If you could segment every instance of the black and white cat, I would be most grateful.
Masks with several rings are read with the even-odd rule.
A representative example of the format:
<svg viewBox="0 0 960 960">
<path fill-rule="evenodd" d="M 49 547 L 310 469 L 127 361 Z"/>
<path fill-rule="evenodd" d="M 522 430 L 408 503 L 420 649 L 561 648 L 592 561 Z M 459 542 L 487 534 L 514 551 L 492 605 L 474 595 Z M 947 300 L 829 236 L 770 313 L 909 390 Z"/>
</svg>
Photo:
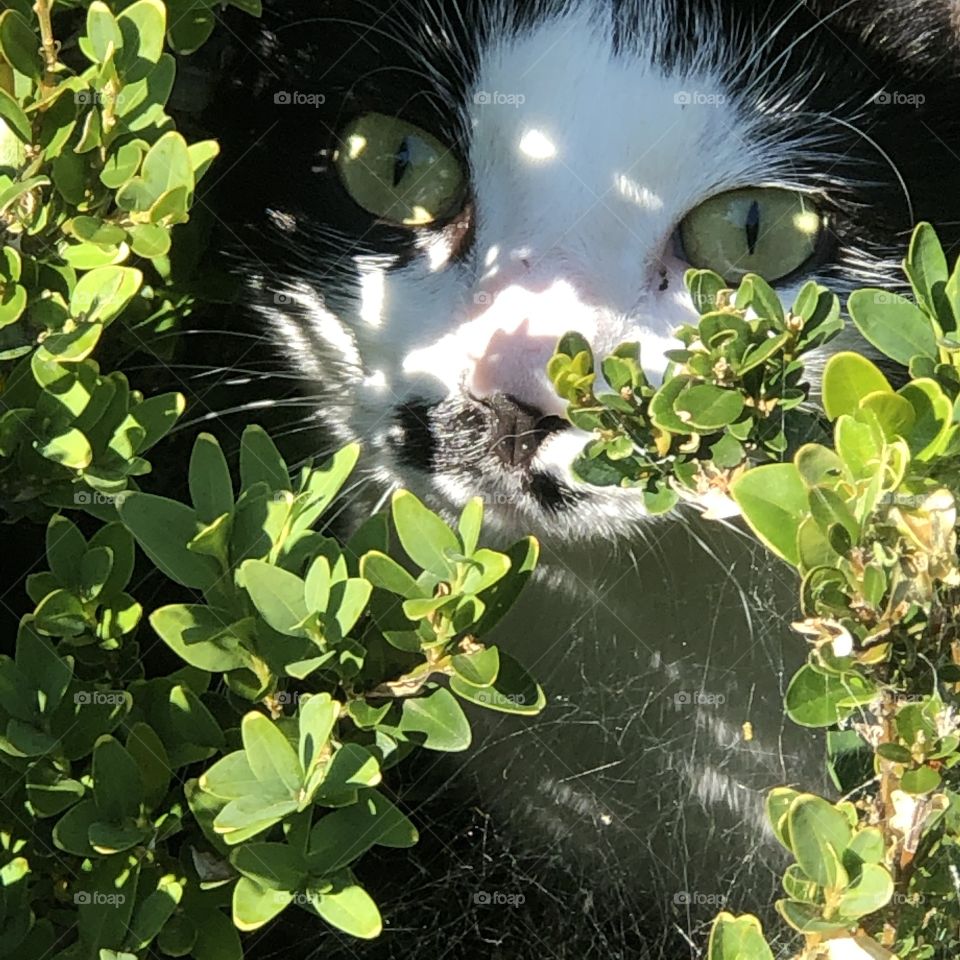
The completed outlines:
<svg viewBox="0 0 960 960">
<path fill-rule="evenodd" d="M 788 627 L 794 586 L 786 573 L 734 534 L 703 530 L 692 517 L 651 522 L 630 491 L 586 489 L 568 468 L 585 437 L 564 422 L 543 368 L 560 334 L 578 329 L 598 351 L 638 339 L 651 374 L 661 372 L 673 329 L 694 315 L 681 278 L 689 265 L 713 268 L 734 282 L 748 270 L 765 274 L 786 298 L 811 276 L 838 290 L 899 282 L 899 260 L 914 221 L 932 219 L 952 249 L 960 220 L 960 149 L 956 4 L 938 0 L 274 0 L 256 28 L 230 45 L 209 126 L 226 142 L 212 205 L 246 286 L 247 309 L 234 321 L 248 339 L 232 368 L 283 370 L 260 379 L 264 401 L 312 454 L 354 437 L 365 444 L 359 515 L 401 485 L 449 515 L 475 494 L 485 497 L 491 537 L 536 533 L 543 547 L 540 575 L 498 636 L 541 680 L 551 704 L 536 721 L 478 716 L 478 741 L 459 772 L 422 770 L 416 787 L 455 781 L 421 813 L 425 848 L 419 868 L 394 860 L 367 879 L 387 913 L 387 933 L 369 949 L 314 930 L 302 940 L 331 956 L 699 957 L 707 922 L 721 907 L 770 913 L 781 857 L 763 825 L 762 792 L 780 782 L 828 792 L 821 740 L 783 720 L 782 688 L 805 651 Z M 278 390 L 297 380 L 295 397 Z"/>
</svg>

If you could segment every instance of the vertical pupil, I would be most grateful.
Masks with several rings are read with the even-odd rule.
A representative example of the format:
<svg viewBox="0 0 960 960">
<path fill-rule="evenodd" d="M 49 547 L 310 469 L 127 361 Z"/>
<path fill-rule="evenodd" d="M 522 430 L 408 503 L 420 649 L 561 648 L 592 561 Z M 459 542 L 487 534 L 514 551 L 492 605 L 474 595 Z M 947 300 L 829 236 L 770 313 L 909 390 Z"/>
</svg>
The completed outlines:
<svg viewBox="0 0 960 960">
<path fill-rule="evenodd" d="M 399 185 L 411 163 L 411 150 L 409 141 L 409 137 L 405 137 L 402 141 L 395 155 L 395 160 L 393 172 L 393 186 L 395 187 Z"/>
<path fill-rule="evenodd" d="M 758 201 L 754 200 L 751 204 L 746 217 L 745 226 L 745 230 L 748 249 L 750 255 L 754 254 L 759 233 L 760 221 L 760 209 Z"/>
</svg>

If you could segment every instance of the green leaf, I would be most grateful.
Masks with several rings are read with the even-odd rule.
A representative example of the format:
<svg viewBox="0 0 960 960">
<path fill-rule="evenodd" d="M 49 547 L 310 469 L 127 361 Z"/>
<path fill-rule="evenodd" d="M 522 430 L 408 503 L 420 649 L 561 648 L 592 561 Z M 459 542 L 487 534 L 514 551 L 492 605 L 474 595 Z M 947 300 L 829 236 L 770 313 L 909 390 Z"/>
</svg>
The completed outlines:
<svg viewBox="0 0 960 960">
<path fill-rule="evenodd" d="M 800 867 L 808 877 L 821 886 L 828 887 L 838 886 L 839 859 L 853 838 L 850 824 L 844 813 L 822 798 L 806 794 L 798 797 L 794 800 L 788 813 L 789 833 L 793 852 Z"/>
<path fill-rule="evenodd" d="M 133 724 L 127 737 L 126 748 L 137 764 L 144 787 L 144 801 L 148 810 L 154 809 L 164 798 L 169 788 L 172 772 L 167 752 L 158 734 L 147 723 L 139 722 Z"/>
<path fill-rule="evenodd" d="M 196 513 L 184 504 L 158 496 L 136 492 L 127 494 L 118 505 L 118 512 L 123 523 L 132 534 L 150 559 L 166 576 L 183 586 L 206 590 L 212 587 L 220 576 L 219 567 L 213 559 L 191 552 L 186 545 L 199 531 Z"/>
<path fill-rule="evenodd" d="M 824 408 L 831 421 L 843 414 L 853 414 L 858 410 L 863 399 L 871 394 L 879 392 L 892 394 L 892 388 L 882 372 L 869 360 L 861 355 L 849 352 L 837 353 L 829 359 L 824 369 L 822 387 Z"/>
<path fill-rule="evenodd" d="M 884 435 L 887 440 L 894 440 L 898 437 L 908 437 L 915 419 L 913 407 L 908 400 L 898 394 L 888 393 L 871 393 L 862 400 L 862 408 L 871 412 L 875 415 Z"/>
<path fill-rule="evenodd" d="M 505 554 L 483 548 L 474 552 L 471 558 L 471 564 L 462 580 L 462 592 L 469 594 L 475 594 L 485 591 L 506 576 L 510 568 L 510 558 Z"/>
<path fill-rule="evenodd" d="M 170 918 L 181 901 L 185 886 L 170 873 L 159 878 L 155 889 L 139 902 L 135 909 L 131 920 L 128 944 L 135 949 L 142 950 L 157 936 Z"/>
<path fill-rule="evenodd" d="M 59 815 L 83 798 L 86 791 L 82 783 L 65 775 L 46 759 L 30 763 L 25 779 L 28 798 L 38 817 L 47 817 Z"/>
<path fill-rule="evenodd" d="M 39 40 L 30 23 L 17 10 L 7 10 L 0 18 L 0 52 L 10 65 L 16 70 L 35 81 L 39 81 L 42 74 L 42 66 L 39 54 Z"/>
<path fill-rule="evenodd" d="M 190 951 L 193 960 L 243 960 L 243 950 L 238 931 L 230 918 L 218 910 L 203 910 L 202 923 L 197 931 L 196 939 Z M 169 922 L 164 930 L 170 929 Z"/>
<path fill-rule="evenodd" d="M 745 519 L 759 539 L 779 556 L 796 566 L 798 562 L 797 532 L 808 511 L 807 489 L 798 469 L 792 464 L 771 464 L 758 467 L 745 473 L 734 482 L 731 489 L 731 495 L 743 513 Z"/>
<path fill-rule="evenodd" d="M 937 333 L 926 315 L 907 299 L 880 289 L 864 288 L 851 294 L 848 303 L 848 310 L 857 328 L 865 339 L 890 358 L 905 366 L 916 356 L 938 357 Z"/>
<path fill-rule="evenodd" d="M 686 388 L 674 402 L 673 410 L 687 426 L 699 430 L 717 430 L 736 420 L 743 411 L 744 401 L 743 394 L 736 390 L 729 390 L 706 382 Z"/>
<path fill-rule="evenodd" d="M 118 14 L 117 23 L 122 36 L 122 50 L 116 58 L 117 71 L 127 84 L 143 79 L 160 60 L 166 27 L 166 10 L 161 0 L 138 0 Z"/>
<path fill-rule="evenodd" d="M 356 464 L 360 451 L 359 445 L 354 443 L 342 448 L 320 467 L 313 468 L 296 501 L 295 510 L 296 519 L 291 528 L 292 534 L 296 534 L 312 525 L 326 510 L 349 476 Z"/>
<path fill-rule="evenodd" d="M 721 912 L 714 921 L 710 936 L 707 953 L 707 960 L 773 960 L 773 954 L 764 938 L 760 921 L 752 915 L 744 915 L 737 917 L 727 912 Z"/>
<path fill-rule="evenodd" d="M 191 499 L 200 522 L 206 524 L 211 523 L 220 516 L 233 510 L 234 502 L 234 493 L 229 469 L 226 459 L 216 438 L 210 434 L 201 433 L 195 441 L 191 455 L 188 474 Z"/>
<path fill-rule="evenodd" d="M 299 718 L 299 761 L 303 770 L 308 774 L 329 740 L 340 711 L 340 702 L 332 700 L 328 693 L 318 693 L 300 701 Z"/>
<path fill-rule="evenodd" d="M 89 827 L 102 817 L 93 799 L 88 799 L 73 805 L 55 825 L 52 832 L 52 838 L 56 847 L 68 853 L 84 857 L 91 857 L 96 854 L 88 839 Z"/>
<path fill-rule="evenodd" d="M 382 921 L 375 903 L 361 886 L 353 884 L 330 893 L 319 894 L 312 903 L 317 913 L 330 925 L 352 936 L 364 939 L 371 939 L 380 935 L 382 928 Z"/>
<path fill-rule="evenodd" d="M 240 461 L 241 489 L 245 490 L 259 482 L 265 482 L 272 493 L 292 490 L 288 469 L 274 443 L 260 426 L 250 425 L 244 429 L 241 444 Z"/>
<path fill-rule="evenodd" d="M 159 608 L 150 617 L 150 622 L 157 634 L 187 663 L 202 670 L 222 672 L 249 667 L 251 657 L 240 645 L 238 639 L 229 633 L 230 617 L 228 613 L 206 605 L 176 604 Z"/>
<path fill-rule="evenodd" d="M 256 608 L 270 626 L 279 632 L 291 636 L 307 636 L 307 631 L 300 624 L 307 619 L 309 612 L 305 600 L 305 585 L 302 579 L 280 568 L 259 560 L 247 560 L 241 566 L 242 583 Z"/>
<path fill-rule="evenodd" d="M 274 842 L 257 842 L 245 844 L 233 850 L 230 855 L 230 862 L 239 872 L 262 888 L 275 890 L 296 891 L 305 885 L 307 878 L 307 864 L 302 852 L 289 844 Z"/>
<path fill-rule="evenodd" d="M 809 665 L 804 665 L 793 677 L 788 687 L 785 698 L 787 713 L 794 722 L 807 727 L 824 727 L 833 725 L 848 716 L 852 708 L 846 704 L 851 698 L 867 702 L 874 694 L 874 686 L 857 673 L 849 673 L 840 676 L 819 672 Z"/>
<path fill-rule="evenodd" d="M 86 540 L 75 524 L 61 514 L 56 514 L 50 519 L 46 532 L 46 552 L 51 571 L 62 584 L 69 586 L 78 586 L 80 579 L 81 563 L 87 548 Z"/>
<path fill-rule="evenodd" d="M 199 777 L 198 785 L 202 791 L 223 800 L 232 800 L 258 793 L 261 788 L 261 784 L 249 765 L 245 751 L 239 750 L 225 755 Z M 284 795 L 283 787 L 277 783 L 275 791 L 272 795 L 275 799 Z"/>
<path fill-rule="evenodd" d="M 464 554 L 469 556 L 476 550 L 482 526 L 484 509 L 482 498 L 474 497 L 467 502 L 462 511 L 458 523 L 458 532 L 460 536 Z"/>
<path fill-rule="evenodd" d="M 378 551 L 370 551 L 361 558 L 360 565 L 360 575 L 376 587 L 409 599 L 423 598 L 423 591 L 409 572 L 387 555 Z"/>
<path fill-rule="evenodd" d="M 931 767 L 926 765 L 907 771 L 902 776 L 900 785 L 904 792 L 913 795 L 919 795 L 931 792 L 939 788 L 942 780 L 941 775 Z"/>
<path fill-rule="evenodd" d="M 42 456 L 65 467 L 76 470 L 80 470 L 89 466 L 92 461 L 93 453 L 88 440 L 82 432 L 75 428 L 70 428 L 43 442 L 36 445 L 37 452 Z"/>
<path fill-rule="evenodd" d="M 837 904 L 836 908 L 838 916 L 858 918 L 879 910 L 889 902 L 894 892 L 894 884 L 889 872 L 885 867 L 878 864 L 865 863 L 860 874 L 844 892 Z"/>
<path fill-rule="evenodd" d="M 473 633 L 480 638 L 486 636 L 514 604 L 535 569 L 539 556 L 539 543 L 534 537 L 527 537 L 511 545 L 505 552 L 510 561 L 510 569 L 508 575 L 484 592 L 485 611 L 479 622 L 473 626 Z"/>
<path fill-rule="evenodd" d="M 766 802 L 766 809 L 767 817 L 775 835 L 781 844 L 788 850 L 792 849 L 790 841 L 787 815 L 793 802 L 799 795 L 798 791 L 788 787 L 776 787 L 769 792 Z"/>
<path fill-rule="evenodd" d="M 280 729 L 263 714 L 257 711 L 251 711 L 244 715 L 241 725 L 241 730 L 244 748 L 251 771 L 263 783 L 277 782 L 291 795 L 296 796 L 302 784 L 304 775 L 295 751 Z"/>
<path fill-rule="evenodd" d="M 119 314 L 142 286 L 143 276 L 139 270 L 130 267 L 114 266 L 102 266 L 85 273 L 79 280 L 70 297 L 70 311 L 74 317 L 81 318 L 88 323 L 107 323 Z"/>
<path fill-rule="evenodd" d="M 248 877 L 244 876 L 237 881 L 233 891 L 232 910 L 233 922 L 240 931 L 248 932 L 258 929 L 273 919 L 287 907 L 293 898 L 295 892 L 260 886 Z"/>
<path fill-rule="evenodd" d="M 309 842 L 308 865 L 313 874 L 330 875 L 350 864 L 374 845 L 404 848 L 414 845 L 418 839 L 416 828 L 404 814 L 384 796 L 373 790 L 360 790 L 356 803 L 337 809 L 321 818 L 311 831 Z"/>
<path fill-rule="evenodd" d="M 30 144 L 33 138 L 30 121 L 17 102 L 6 90 L 0 87 L 0 134 L 2 134 L 2 121 L 6 121 L 6 126 L 21 141 L 25 144 Z M 20 189 L 8 191 L 0 190 L 0 212 L 4 209 L 9 203 L 23 192 L 23 187 L 31 188 L 29 180 L 26 184 L 19 185 Z M 45 177 L 43 180 L 49 182 Z M 12 192 L 12 196 L 7 194 Z"/>
<path fill-rule="evenodd" d="M 775 905 L 778 911 L 789 926 L 802 933 L 835 933 L 843 930 L 852 924 L 839 919 L 835 920 L 823 919 L 820 906 L 793 900 L 778 900 Z"/>
<path fill-rule="evenodd" d="M 910 448 L 911 455 L 918 460 L 928 460 L 942 452 L 949 433 L 952 421 L 952 404 L 937 382 L 928 378 L 918 378 L 907 384 L 897 392 L 910 403 L 914 413 L 914 421 L 905 437 Z"/>
<path fill-rule="evenodd" d="M 444 580 L 449 579 L 453 572 L 451 564 L 447 557 L 448 552 L 456 554 L 460 553 L 460 543 L 455 535 L 439 516 L 429 510 L 412 494 L 407 491 L 397 491 L 392 497 L 392 517 L 401 543 L 408 556 L 423 569 Z"/>
<path fill-rule="evenodd" d="M 496 679 L 499 671 L 500 661 L 498 648 L 493 646 L 467 654 L 454 654 L 451 659 L 452 665 L 458 676 L 473 686 L 482 687 L 490 686 Z"/>
<path fill-rule="evenodd" d="M 123 41 L 119 28 L 113 15 L 108 6 L 100 0 L 95 0 L 87 10 L 86 33 L 86 41 L 80 45 L 85 53 L 94 63 L 104 63 L 110 55 L 111 51 L 115 52 L 122 45 Z"/>
<path fill-rule="evenodd" d="M 483 707 L 501 712 L 525 715 L 536 715 L 545 707 L 546 699 L 543 691 L 517 660 L 499 649 L 499 664 L 496 678 L 491 685 L 479 686 L 467 682 L 460 676 L 453 676 L 450 680 L 450 689 L 462 698 Z"/>
<path fill-rule="evenodd" d="M 402 712 L 399 728 L 407 738 L 428 749 L 442 751 L 460 751 L 468 748 L 471 741 L 470 725 L 456 699 L 444 687 L 437 687 L 425 695 L 403 699 Z"/>
<path fill-rule="evenodd" d="M 224 745 L 224 737 L 221 728 L 206 706 L 188 686 L 177 684 L 171 688 L 168 699 L 170 707 L 170 715 L 173 728 L 184 742 L 207 746 L 222 750 Z"/>
<path fill-rule="evenodd" d="M 866 864 L 878 864 L 882 862 L 885 854 L 885 843 L 883 834 L 879 828 L 873 827 L 867 827 L 856 832 L 848 848 L 847 852 Z"/>
<path fill-rule="evenodd" d="M 929 223 L 923 222 L 915 227 L 903 266 L 917 296 L 919 305 L 929 314 L 937 316 L 938 308 L 944 301 L 945 286 L 948 278 L 948 265 L 942 247 L 935 231 Z"/>
<path fill-rule="evenodd" d="M 94 797 L 100 818 L 116 823 L 137 816 L 143 799 L 143 786 L 138 765 L 132 755 L 112 736 L 106 735 L 98 739 L 94 747 L 92 772 Z"/>
</svg>

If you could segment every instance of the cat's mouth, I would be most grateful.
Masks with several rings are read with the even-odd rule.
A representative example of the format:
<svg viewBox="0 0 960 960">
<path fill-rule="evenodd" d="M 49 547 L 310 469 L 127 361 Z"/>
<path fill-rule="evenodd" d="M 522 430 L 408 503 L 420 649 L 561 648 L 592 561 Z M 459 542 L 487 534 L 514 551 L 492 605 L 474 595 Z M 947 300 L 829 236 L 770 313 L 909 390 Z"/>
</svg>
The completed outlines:
<svg viewBox="0 0 960 960">
<path fill-rule="evenodd" d="M 390 445 L 399 465 L 427 475 L 435 488 L 456 507 L 471 496 L 480 495 L 498 511 L 523 515 L 540 512 L 554 515 L 570 508 L 582 499 L 582 494 L 572 489 L 555 467 L 543 461 L 541 454 L 548 440 L 572 429 L 566 420 L 539 411 L 501 393 L 481 400 L 463 393 L 437 402 L 419 398 L 402 404 L 396 409 L 394 427 L 390 432 Z"/>
</svg>

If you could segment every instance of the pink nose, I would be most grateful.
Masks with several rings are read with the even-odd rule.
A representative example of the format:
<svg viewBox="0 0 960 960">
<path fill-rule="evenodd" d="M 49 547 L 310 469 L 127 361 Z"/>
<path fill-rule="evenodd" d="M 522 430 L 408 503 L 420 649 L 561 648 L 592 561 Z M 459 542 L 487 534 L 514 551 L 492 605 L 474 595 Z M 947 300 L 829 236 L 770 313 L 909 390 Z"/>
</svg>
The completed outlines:
<svg viewBox="0 0 960 960">
<path fill-rule="evenodd" d="M 522 404 L 547 414 L 552 413 L 559 415 L 563 412 L 563 404 L 556 395 L 546 374 L 547 364 L 556 346 L 557 338 L 550 334 L 532 335 L 529 321 L 523 321 L 514 331 L 497 329 L 490 338 L 483 353 L 476 360 L 466 384 L 469 393 L 481 400 L 498 395 L 505 395 Z"/>
<path fill-rule="evenodd" d="M 555 393 L 546 373 L 546 366 L 561 336 L 574 329 L 593 342 L 597 334 L 598 318 L 596 309 L 580 300 L 572 286 L 564 281 L 556 281 L 543 289 L 533 290 L 517 283 L 502 288 L 489 300 L 485 297 L 472 316 L 432 343 L 411 352 L 404 360 L 404 370 L 409 373 L 427 374 L 446 383 L 451 392 L 464 389 L 478 399 L 504 396 L 545 416 L 562 416 L 566 406 Z"/>
</svg>

